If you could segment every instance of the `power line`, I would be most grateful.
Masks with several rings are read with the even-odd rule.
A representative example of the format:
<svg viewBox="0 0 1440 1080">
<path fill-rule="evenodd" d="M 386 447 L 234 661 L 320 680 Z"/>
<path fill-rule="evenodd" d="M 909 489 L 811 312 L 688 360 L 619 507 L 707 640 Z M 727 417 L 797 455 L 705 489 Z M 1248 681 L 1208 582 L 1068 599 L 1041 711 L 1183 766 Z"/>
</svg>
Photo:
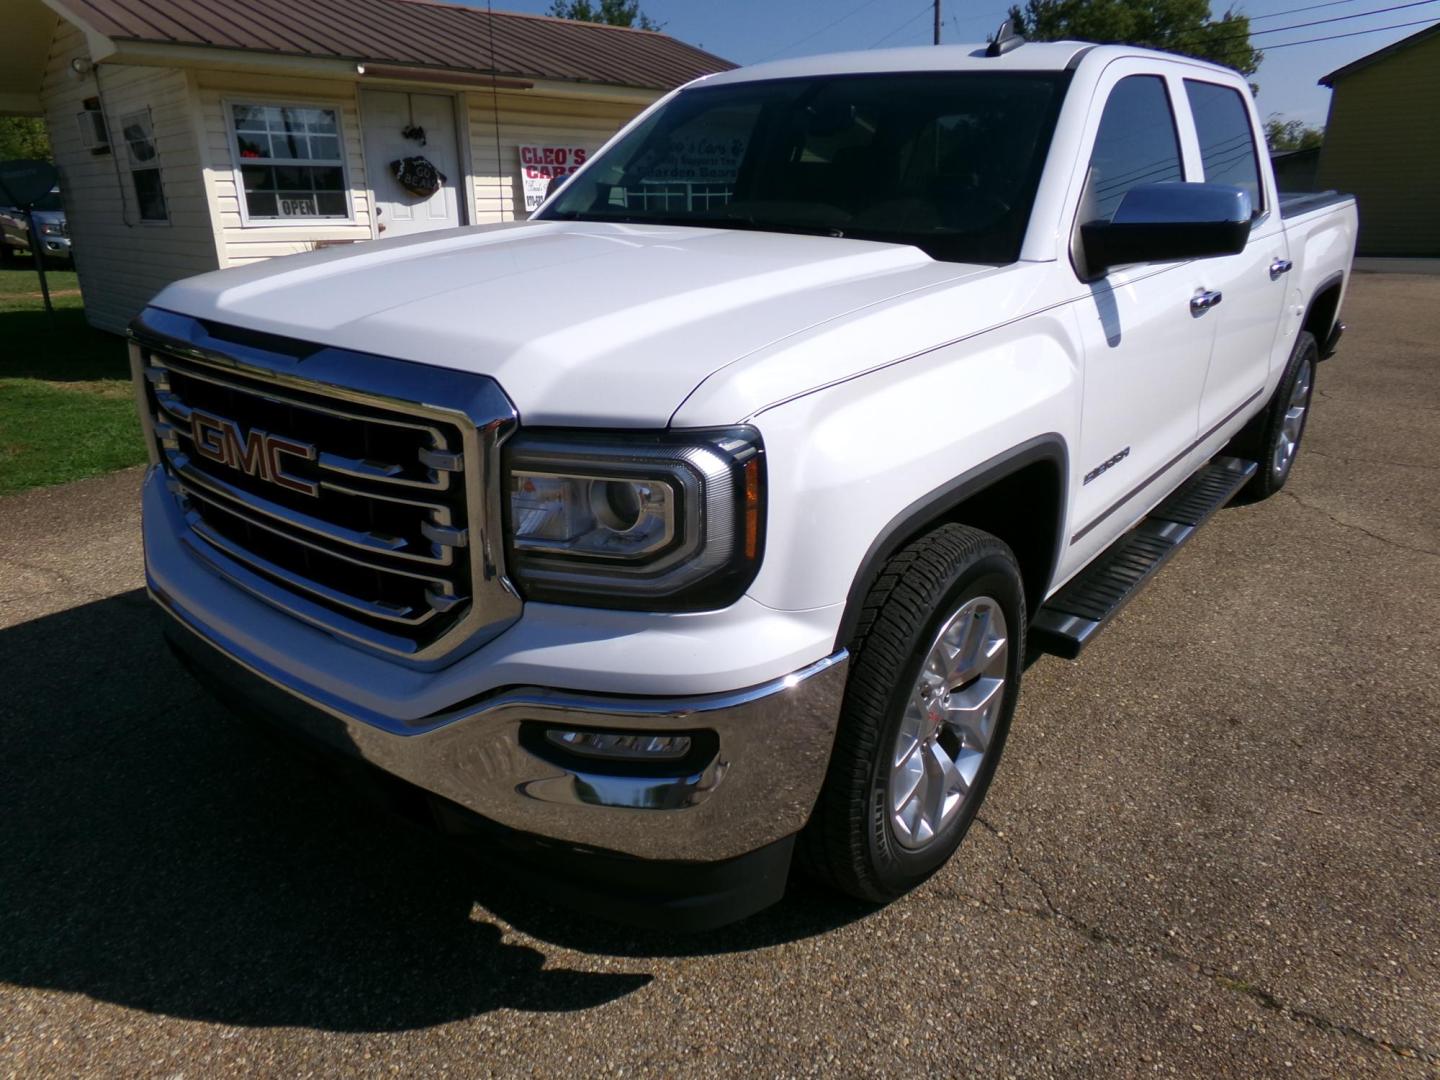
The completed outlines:
<svg viewBox="0 0 1440 1080">
<path fill-rule="evenodd" d="M 1196 45 L 1200 43 L 1230 42 L 1234 40 L 1247 40 L 1265 33 L 1282 33 L 1288 30 L 1302 30 L 1309 26 L 1322 26 L 1326 23 L 1341 23 L 1348 19 L 1362 19 L 1370 14 L 1384 14 L 1388 12 L 1399 12 L 1410 7 L 1423 7 L 1438 0 L 1410 0 L 1410 3 L 1399 4 L 1389 7 L 1373 7 L 1369 10 L 1336 16 L 1331 19 L 1313 19 L 1305 23 L 1291 23 L 1287 26 L 1273 26 L 1268 30 L 1252 30 L 1248 28 L 1218 35 L 1208 35 L 1203 31 L 1219 25 L 1224 27 L 1224 23 L 1207 23 L 1198 30 L 1165 39 L 1164 45 Z M 1268 48 L 1262 43 L 1257 48 Z"/>
<path fill-rule="evenodd" d="M 1327 0 L 1327 2 L 1317 4 L 1313 4 L 1295 8 L 1253 16 L 1246 16 L 1251 23 L 1261 20 L 1280 17 L 1286 15 L 1336 6 L 1344 4 L 1357 2 L 1357 0 Z"/>
<path fill-rule="evenodd" d="M 1436 3 L 1438 0 L 1411 0 L 1411 2 L 1325 19 L 1315 20 L 1257 31 L 1246 30 L 1217 35 L 1207 35 L 1200 31 L 1182 34 L 1167 39 L 1158 46 L 1163 48 L 1200 43 L 1211 44 L 1234 40 L 1248 40 L 1254 36 L 1275 33 L 1359 18 Z M 1207 24 L 1202 29 L 1223 26 L 1222 22 Z M 1257 47 L 1262 49 L 1276 46 L 1270 46 L 1260 43 Z"/>
<path fill-rule="evenodd" d="M 931 11 L 931 5 L 928 1 L 917 13 L 901 25 L 872 43 L 871 48 L 877 47 L 913 25 L 921 17 Z"/>
<path fill-rule="evenodd" d="M 1411 2 L 1345 15 L 1299 23 L 1267 30 L 1254 31 L 1250 35 L 1278 33 L 1283 31 L 1343 21 L 1431 4 L 1437 0 L 1411 0 Z"/>
<path fill-rule="evenodd" d="M 914 24 L 922 16 L 932 12 L 932 2 L 927 2 L 918 12 L 901 25 L 871 44 L 870 48 L 875 48 L 894 37 Z"/>
<path fill-rule="evenodd" d="M 963 25 L 983 21 L 991 25 L 996 25 L 997 16 L 992 12 L 963 16 L 953 13 L 948 18 L 958 31 Z M 1332 0 L 1332 2 L 1355 2 L 1355 0 Z M 1004 15 L 997 17 L 1003 21 Z"/>
<path fill-rule="evenodd" d="M 1436 3 L 1440 0 L 1412 0 L 1410 2 L 1328 18 L 1233 34 L 1214 36 L 1187 34 L 1168 39 L 1156 47 L 1172 47 L 1202 41 L 1209 43 L 1228 40 L 1238 40 L 1388 13 Z M 1438 19 L 1422 19 L 1366 29 L 1299 40 L 1269 44 L 1260 43 L 1258 47 L 1265 50 L 1310 44 L 1435 23 Z M 820 36 L 875 4 L 879 0 L 865 0 L 861 4 L 802 38 L 762 58 L 767 60 L 788 52 Z M 1322 3 L 1302 6 L 1248 18 L 1251 22 L 1353 3 L 1359 0 L 1326 0 Z M 933 0 L 928 0 L 921 9 L 896 28 L 873 42 L 869 47 L 878 47 L 908 29 L 924 15 L 933 11 Z M 949 19 L 958 29 L 962 18 L 952 13 Z M 965 22 L 977 21 L 987 16 L 979 15 L 965 18 Z M 1224 22 L 1207 25 L 1222 26 Z"/>
<path fill-rule="evenodd" d="M 1285 42 L 1266 46 L 1267 50 L 1315 43 L 1370 34 L 1395 29 L 1424 25 L 1433 25 L 1440 23 L 1440 19 L 1424 19 L 1396 24 L 1386 26 L 1289 42 Z"/>
<path fill-rule="evenodd" d="M 808 34 L 804 37 L 761 58 L 761 62 L 778 56 L 807 43 L 858 14 L 879 0 L 865 0 L 859 6 L 827 24 Z"/>
</svg>

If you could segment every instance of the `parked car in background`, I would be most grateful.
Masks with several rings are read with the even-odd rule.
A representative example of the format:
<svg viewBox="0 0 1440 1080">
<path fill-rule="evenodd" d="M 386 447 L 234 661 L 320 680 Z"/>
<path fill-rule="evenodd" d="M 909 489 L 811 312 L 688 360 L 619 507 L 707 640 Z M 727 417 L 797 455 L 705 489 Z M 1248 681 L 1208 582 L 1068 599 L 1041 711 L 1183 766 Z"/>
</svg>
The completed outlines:
<svg viewBox="0 0 1440 1080">
<path fill-rule="evenodd" d="M 47 259 L 69 263 L 71 259 L 71 245 L 66 217 L 59 189 L 55 188 L 35 204 L 32 211 L 44 254 Z M 3 236 L 0 253 L 7 262 L 16 258 L 20 252 L 29 252 L 31 244 L 27 215 L 24 209 L 13 207 L 0 207 L 0 232 Z"/>
</svg>

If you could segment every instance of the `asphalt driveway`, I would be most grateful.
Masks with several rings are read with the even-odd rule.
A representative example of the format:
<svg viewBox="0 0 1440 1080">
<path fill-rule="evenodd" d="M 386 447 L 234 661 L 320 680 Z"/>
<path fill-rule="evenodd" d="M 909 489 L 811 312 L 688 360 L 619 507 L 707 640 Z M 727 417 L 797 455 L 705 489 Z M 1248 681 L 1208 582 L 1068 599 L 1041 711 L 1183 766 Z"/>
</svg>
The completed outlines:
<svg viewBox="0 0 1440 1080">
<path fill-rule="evenodd" d="M 562 1074 L 756 1072 L 1440 1076 L 1440 434 L 1440 277 L 1358 275 L 1345 314 L 1351 328 L 1339 356 L 1320 368 L 1315 414 L 1290 487 L 1268 503 L 1223 511 L 1076 664 L 1047 657 L 1030 670 L 1005 760 L 977 828 L 958 857 L 917 894 L 876 912 L 797 885 L 781 906 L 738 926 L 697 938 L 654 937 L 553 910 L 434 838 L 364 803 L 229 723 L 164 653 L 141 586 L 135 471 L 0 500 L 0 1075 L 412 1072 Z"/>
</svg>

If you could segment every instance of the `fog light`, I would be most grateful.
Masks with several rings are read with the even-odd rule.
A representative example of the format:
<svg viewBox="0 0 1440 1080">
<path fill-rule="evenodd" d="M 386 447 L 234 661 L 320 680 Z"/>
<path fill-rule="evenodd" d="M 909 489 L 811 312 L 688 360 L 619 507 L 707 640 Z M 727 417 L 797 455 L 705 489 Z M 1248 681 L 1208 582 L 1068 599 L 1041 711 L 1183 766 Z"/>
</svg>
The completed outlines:
<svg viewBox="0 0 1440 1080">
<path fill-rule="evenodd" d="M 692 741 L 689 736 L 553 729 L 546 729 L 546 737 L 549 742 L 573 753 L 600 758 L 627 759 L 637 761 L 680 759 L 690 752 Z"/>
</svg>

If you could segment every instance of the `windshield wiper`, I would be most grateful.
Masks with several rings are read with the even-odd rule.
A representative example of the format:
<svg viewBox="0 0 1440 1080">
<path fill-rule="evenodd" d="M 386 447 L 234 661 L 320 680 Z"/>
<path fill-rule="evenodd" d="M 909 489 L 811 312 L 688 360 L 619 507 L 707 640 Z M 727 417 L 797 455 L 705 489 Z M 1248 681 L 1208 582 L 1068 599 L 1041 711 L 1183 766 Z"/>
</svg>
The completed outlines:
<svg viewBox="0 0 1440 1080">
<path fill-rule="evenodd" d="M 614 223 L 747 230 L 839 237 L 845 237 L 844 231 L 835 226 L 766 220 L 744 215 L 695 216 L 691 215 L 615 214 L 575 211 L 555 211 L 550 215 L 552 220 L 591 221 L 599 223 Z"/>
<path fill-rule="evenodd" d="M 797 234 L 825 236 L 843 238 L 846 234 L 841 228 L 831 225 L 797 223 L 762 219 L 747 215 L 736 215 L 702 219 L 692 222 L 703 227 L 726 227 Z"/>
</svg>

